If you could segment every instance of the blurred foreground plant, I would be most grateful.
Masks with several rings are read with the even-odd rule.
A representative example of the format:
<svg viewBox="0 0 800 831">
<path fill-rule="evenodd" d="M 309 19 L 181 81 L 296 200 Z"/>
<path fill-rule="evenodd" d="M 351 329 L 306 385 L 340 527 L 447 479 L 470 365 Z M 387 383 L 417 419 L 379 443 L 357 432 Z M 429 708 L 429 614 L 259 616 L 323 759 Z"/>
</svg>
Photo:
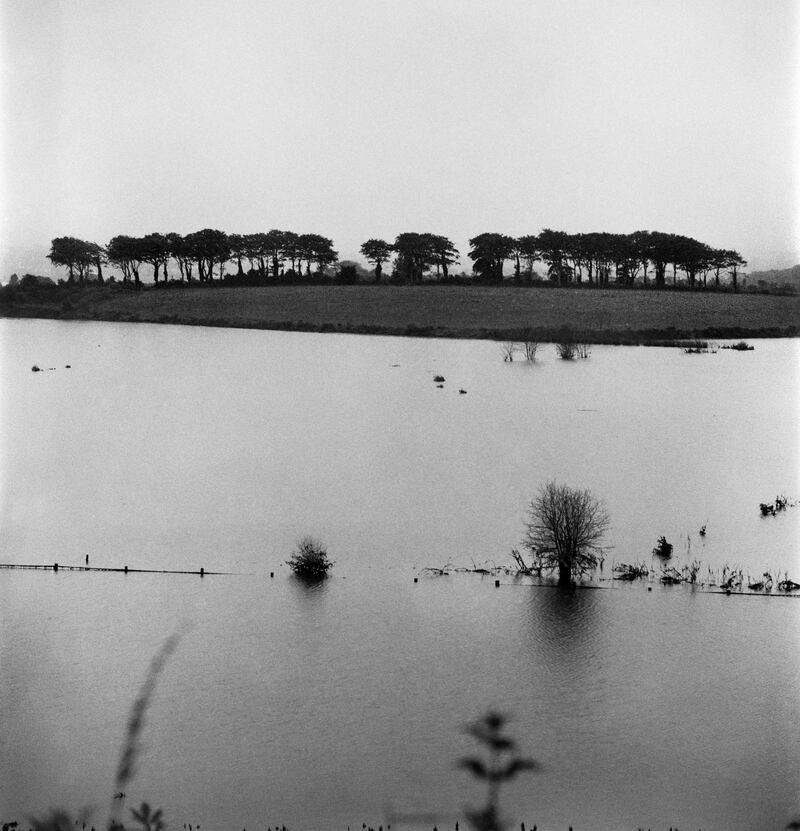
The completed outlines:
<svg viewBox="0 0 800 831">
<path fill-rule="evenodd" d="M 488 752 L 488 762 L 478 757 L 466 757 L 459 760 L 458 766 L 466 769 L 476 778 L 486 782 L 488 789 L 486 803 L 481 810 L 467 810 L 467 818 L 476 831 L 501 831 L 503 823 L 499 814 L 499 792 L 502 784 L 511 780 L 520 772 L 537 770 L 541 766 L 532 759 L 516 756 L 516 743 L 501 732 L 507 721 L 506 717 L 490 710 L 481 718 L 466 726 L 465 731 L 475 738 Z"/>
<path fill-rule="evenodd" d="M 145 680 L 132 706 L 126 725 L 125 740 L 115 776 L 115 789 L 107 826 L 112 831 L 125 827 L 117 818 L 116 801 L 122 802 L 125 797 L 124 789 L 135 775 L 135 766 L 140 752 L 139 739 L 145 724 L 145 716 L 155 690 L 158 679 L 168 659 L 177 647 L 181 635 L 176 633 L 168 637 L 151 661 Z M 75 817 L 63 809 L 52 809 L 50 813 L 40 818 L 29 817 L 32 831 L 75 831 L 76 825 L 85 828 L 91 812 L 85 808 Z M 138 810 L 130 809 L 134 819 L 144 831 L 163 831 L 165 827 L 160 808 L 153 811 L 147 803 L 143 802 Z"/>
</svg>

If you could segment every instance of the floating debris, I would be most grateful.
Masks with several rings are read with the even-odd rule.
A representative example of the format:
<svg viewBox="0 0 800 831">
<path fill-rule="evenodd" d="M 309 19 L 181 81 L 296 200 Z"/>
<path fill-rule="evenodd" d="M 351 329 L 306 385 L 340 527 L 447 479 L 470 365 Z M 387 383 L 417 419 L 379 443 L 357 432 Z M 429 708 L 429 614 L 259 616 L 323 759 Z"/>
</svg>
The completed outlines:
<svg viewBox="0 0 800 831">
<path fill-rule="evenodd" d="M 631 581 L 638 579 L 647 577 L 649 574 L 649 569 L 643 563 L 639 564 L 631 564 L 621 563 L 613 567 L 614 576 L 613 579 Z"/>
<path fill-rule="evenodd" d="M 680 573 L 672 567 L 662 569 L 661 582 L 665 584 L 678 584 L 684 581 Z"/>
<path fill-rule="evenodd" d="M 432 576 L 447 576 L 451 573 L 448 569 L 453 566 L 447 565 L 441 568 L 437 567 L 426 567 L 421 570 L 421 574 Z"/>
<path fill-rule="evenodd" d="M 440 375 L 436 375 L 433 379 L 435 383 L 442 383 L 446 382 L 444 377 Z"/>
</svg>

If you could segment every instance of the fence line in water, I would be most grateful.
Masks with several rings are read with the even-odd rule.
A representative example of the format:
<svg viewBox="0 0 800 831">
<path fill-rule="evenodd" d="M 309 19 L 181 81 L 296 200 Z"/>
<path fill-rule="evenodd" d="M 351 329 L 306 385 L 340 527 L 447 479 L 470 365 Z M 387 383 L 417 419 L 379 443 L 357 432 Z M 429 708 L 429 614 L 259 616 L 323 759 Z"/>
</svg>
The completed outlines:
<svg viewBox="0 0 800 831">
<path fill-rule="evenodd" d="M 181 574 L 198 575 L 202 577 L 209 575 L 220 575 L 231 574 L 227 572 L 216 572 L 208 571 L 201 567 L 199 570 L 183 570 L 149 569 L 122 567 L 103 567 L 83 565 L 63 565 L 58 563 L 48 564 L 6 564 L 0 563 L 0 569 L 18 569 L 51 571 L 102 572 L 130 573 L 169 574 L 177 575 Z"/>
</svg>

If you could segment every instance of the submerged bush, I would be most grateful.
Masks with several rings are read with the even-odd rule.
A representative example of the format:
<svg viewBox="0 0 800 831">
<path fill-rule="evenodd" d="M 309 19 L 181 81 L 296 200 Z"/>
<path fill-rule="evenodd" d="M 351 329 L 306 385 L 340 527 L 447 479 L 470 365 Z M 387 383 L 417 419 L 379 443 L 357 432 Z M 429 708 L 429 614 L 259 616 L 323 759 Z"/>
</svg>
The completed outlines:
<svg viewBox="0 0 800 831">
<path fill-rule="evenodd" d="M 663 535 L 658 540 L 657 544 L 652 551 L 653 555 L 668 558 L 672 557 L 673 545 L 669 543 Z"/>
<path fill-rule="evenodd" d="M 328 571 L 334 563 L 328 559 L 327 550 L 321 542 L 310 536 L 306 536 L 299 541 L 295 551 L 290 559 L 286 561 L 294 573 L 300 577 L 311 579 L 320 579 L 326 577 Z"/>
<path fill-rule="evenodd" d="M 564 360 L 573 360 L 575 356 L 576 352 L 575 344 L 570 341 L 564 341 L 555 344 L 556 350 L 560 358 Z"/>
<path fill-rule="evenodd" d="M 501 352 L 504 362 L 513 362 L 515 354 L 517 350 L 517 343 L 510 341 L 506 341 L 501 346 Z"/>
</svg>

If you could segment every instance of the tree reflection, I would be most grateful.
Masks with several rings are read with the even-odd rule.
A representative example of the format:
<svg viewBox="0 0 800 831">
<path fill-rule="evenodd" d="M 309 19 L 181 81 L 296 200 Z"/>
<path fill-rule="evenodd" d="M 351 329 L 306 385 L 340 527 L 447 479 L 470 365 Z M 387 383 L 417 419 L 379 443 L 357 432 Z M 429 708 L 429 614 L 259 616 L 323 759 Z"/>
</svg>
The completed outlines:
<svg viewBox="0 0 800 831">
<path fill-rule="evenodd" d="M 541 666 L 563 678 L 582 681 L 597 663 L 601 639 L 599 633 L 599 589 L 531 586 L 527 626 L 537 667 Z"/>
</svg>

